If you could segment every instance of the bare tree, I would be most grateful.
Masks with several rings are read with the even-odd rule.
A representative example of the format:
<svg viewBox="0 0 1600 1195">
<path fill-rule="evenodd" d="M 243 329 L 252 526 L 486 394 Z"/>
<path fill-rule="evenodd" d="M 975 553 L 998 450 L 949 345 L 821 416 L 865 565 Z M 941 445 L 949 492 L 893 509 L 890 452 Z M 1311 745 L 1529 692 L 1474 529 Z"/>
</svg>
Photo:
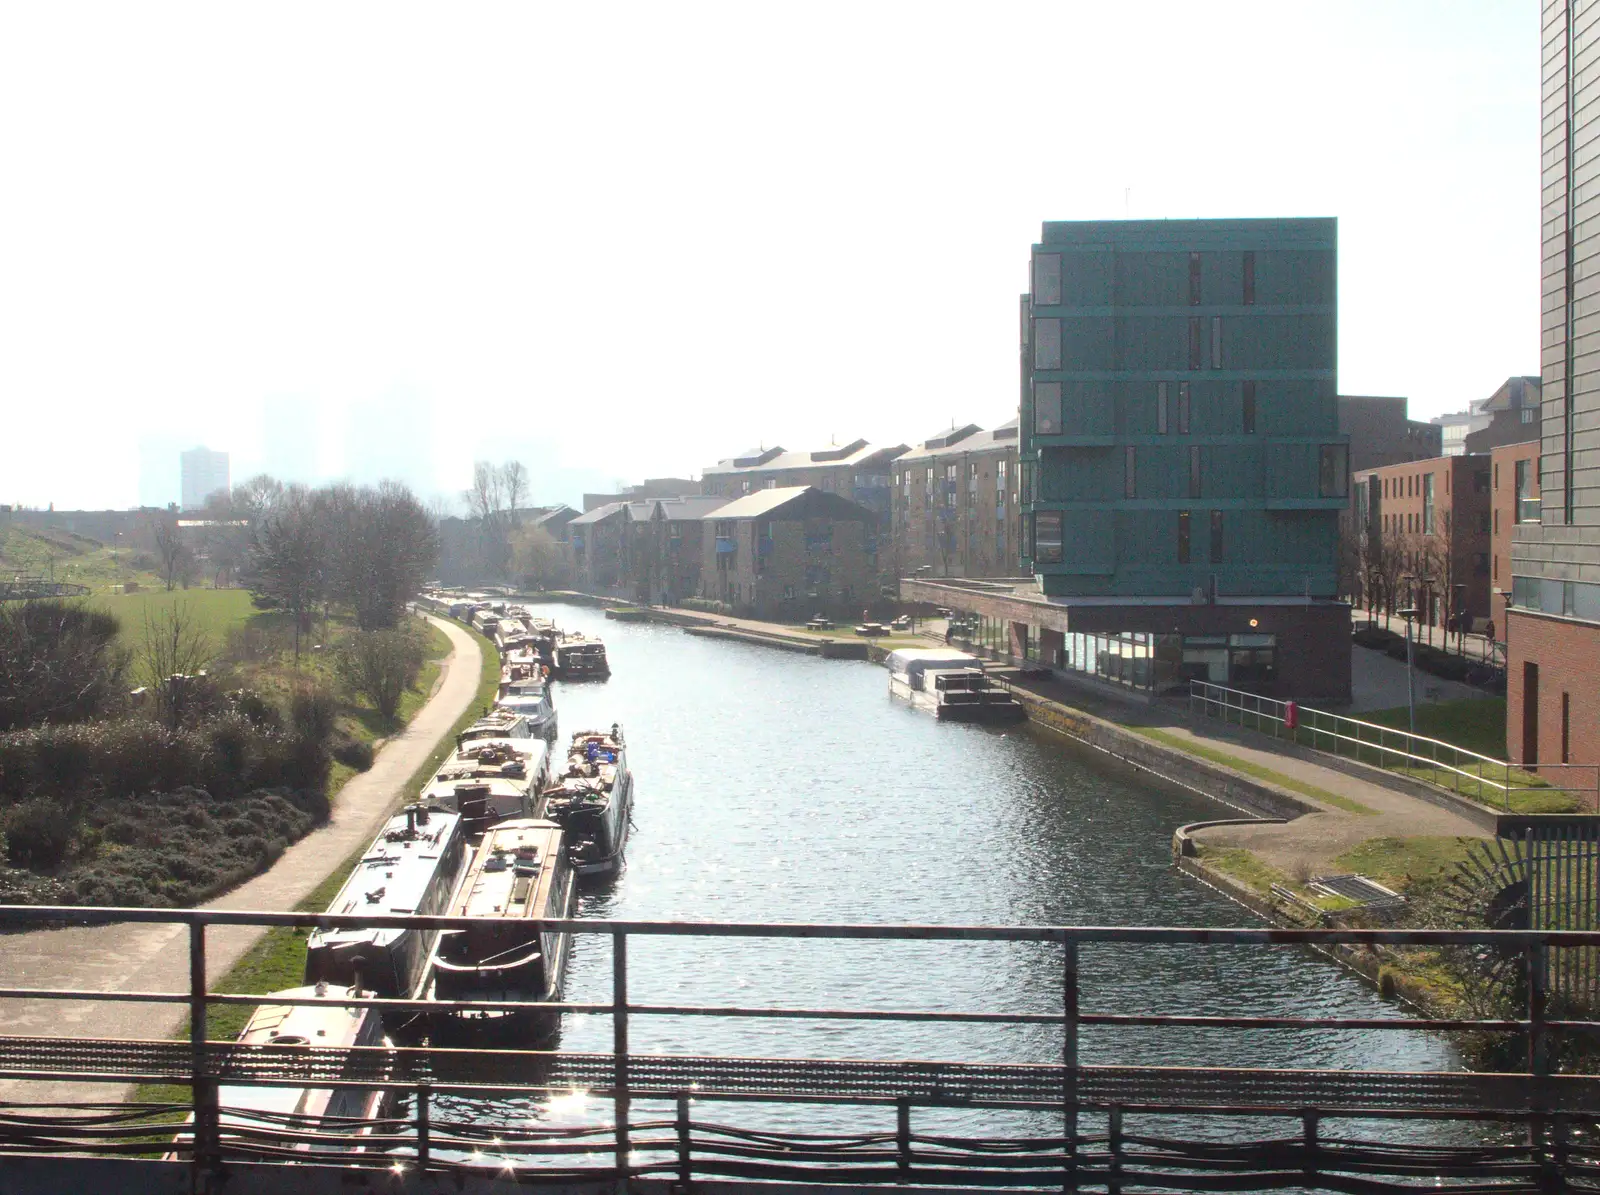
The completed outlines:
<svg viewBox="0 0 1600 1195">
<path fill-rule="evenodd" d="M 336 671 L 342 683 L 351 693 L 366 697 L 384 720 L 393 723 L 403 696 L 415 681 L 425 657 L 425 640 L 413 621 L 413 625 L 368 632 L 359 632 L 341 644 L 334 657 Z"/>
<path fill-rule="evenodd" d="M 183 600 L 154 615 L 146 611 L 143 628 L 143 644 L 139 662 L 143 678 L 154 699 L 160 719 L 174 729 L 180 725 L 190 704 L 196 680 L 214 658 L 213 647 L 199 620 Z"/>
<path fill-rule="evenodd" d="M 327 542 L 313 495 L 301 485 L 285 488 L 265 511 L 254 520 L 243 564 L 243 581 L 252 590 L 258 604 L 285 609 L 293 615 L 295 664 L 298 668 L 302 633 L 310 629 L 312 612 L 326 589 Z"/>
<path fill-rule="evenodd" d="M 161 575 L 167 591 L 171 591 L 193 574 L 193 552 L 182 537 L 175 518 L 155 514 L 151 519 L 151 529 Z"/>
<path fill-rule="evenodd" d="M 567 583 L 570 578 L 567 562 L 558 543 L 544 528 L 530 525 L 514 530 L 512 534 L 512 564 L 513 574 L 521 584 L 531 589 L 540 590 L 559 588 Z"/>
<path fill-rule="evenodd" d="M 330 562 L 333 567 L 331 596 L 351 608 L 362 630 L 377 630 L 395 626 L 404 614 L 406 603 L 417 595 L 438 561 L 439 533 L 424 508 L 407 486 L 394 482 L 382 482 L 378 487 L 339 494 L 339 501 L 329 505 L 327 514 L 334 518 L 330 531 L 337 549 Z"/>
<path fill-rule="evenodd" d="M 514 526 L 519 523 L 517 513 L 527 501 L 529 496 L 531 479 L 527 468 L 520 461 L 510 461 L 501 466 L 501 483 L 508 516 Z"/>
</svg>

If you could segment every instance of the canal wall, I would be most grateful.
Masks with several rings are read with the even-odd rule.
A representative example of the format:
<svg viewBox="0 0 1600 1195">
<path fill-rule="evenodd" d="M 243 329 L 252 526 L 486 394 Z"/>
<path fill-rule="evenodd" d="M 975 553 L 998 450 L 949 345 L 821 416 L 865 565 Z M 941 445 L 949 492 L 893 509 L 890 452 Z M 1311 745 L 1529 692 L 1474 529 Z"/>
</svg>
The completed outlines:
<svg viewBox="0 0 1600 1195">
<path fill-rule="evenodd" d="M 1244 812 L 1271 819 L 1288 820 L 1319 810 L 1318 806 L 1288 790 L 1149 739 L 1125 727 L 1019 688 L 1012 688 L 1013 695 L 1023 706 L 1031 723 L 1067 737 L 1147 777 L 1184 789 Z"/>
</svg>

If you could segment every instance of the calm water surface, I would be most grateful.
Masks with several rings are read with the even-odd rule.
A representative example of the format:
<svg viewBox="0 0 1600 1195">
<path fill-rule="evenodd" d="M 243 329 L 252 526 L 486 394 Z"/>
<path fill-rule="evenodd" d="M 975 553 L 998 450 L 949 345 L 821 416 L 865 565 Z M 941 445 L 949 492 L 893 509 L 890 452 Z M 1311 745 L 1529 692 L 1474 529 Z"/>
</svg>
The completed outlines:
<svg viewBox="0 0 1600 1195">
<path fill-rule="evenodd" d="M 634 831 L 620 878 L 583 896 L 579 915 L 596 918 L 913 923 L 1234 926 L 1260 924 L 1243 910 L 1171 867 L 1168 843 L 1176 825 L 1224 814 L 1211 801 L 1156 790 L 1099 770 L 1041 731 L 947 725 L 889 700 L 884 669 L 699 638 L 673 628 L 606 621 L 598 609 L 545 605 L 539 613 L 605 638 L 614 674 L 608 682 L 556 686 L 562 733 L 621 722 L 637 782 Z M 629 943 L 629 996 L 635 1002 L 1059 1012 L 1060 948 L 1005 944 L 633 939 Z M 1354 977 L 1304 951 L 1283 947 L 1132 948 L 1107 944 L 1083 948 L 1081 1008 L 1087 1011 L 1346 1016 L 1400 1015 Z M 1045 1062 L 1060 1059 L 1061 1034 L 1050 1027 L 779 1021 L 635 1016 L 629 1026 L 634 1050 L 760 1056 L 862 1057 Z M 1455 1069 L 1462 1063 L 1446 1039 L 1422 1032 L 1090 1030 L 1083 1035 L 1083 1061 L 1398 1070 Z M 578 938 L 565 992 L 574 1001 L 610 1001 L 612 964 L 607 940 Z M 474 1107 L 474 1117 L 607 1121 L 610 1103 L 572 1098 L 550 1106 Z M 560 1049 L 609 1052 L 610 1017 L 568 1015 L 562 1025 Z M 811 1125 L 856 1124 L 888 1113 L 820 1109 Z M 746 1106 L 724 1106 L 716 1119 L 750 1124 L 764 1113 Z M 1421 1127 L 1403 1133 L 1437 1139 L 1440 1129 Z"/>
</svg>

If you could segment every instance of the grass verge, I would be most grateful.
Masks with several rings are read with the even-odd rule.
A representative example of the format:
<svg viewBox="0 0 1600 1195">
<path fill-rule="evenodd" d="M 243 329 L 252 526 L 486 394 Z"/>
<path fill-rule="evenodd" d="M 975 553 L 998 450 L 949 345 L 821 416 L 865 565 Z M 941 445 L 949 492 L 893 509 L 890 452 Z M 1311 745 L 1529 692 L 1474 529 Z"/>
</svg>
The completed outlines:
<svg viewBox="0 0 1600 1195">
<path fill-rule="evenodd" d="M 1199 757 L 1253 777 L 1293 791 L 1335 808 L 1357 815 L 1374 815 L 1376 811 L 1354 800 L 1244 759 L 1157 728 L 1137 725 L 1127 725 L 1127 729 L 1177 750 Z"/>
<path fill-rule="evenodd" d="M 212 987 L 221 994 L 270 993 L 303 983 L 307 930 L 273 926 Z M 477 642 L 481 653 L 479 684 L 474 698 L 452 728 L 406 782 L 394 804 L 399 805 L 421 790 L 454 746 L 456 735 L 477 719 L 497 694 L 500 672 L 499 656 L 492 643 L 470 627 L 461 628 Z M 362 844 L 295 905 L 293 911 L 324 911 L 363 856 L 369 844 Z M 258 1005 L 224 1005 L 210 1009 L 207 1020 L 207 1039 L 227 1041 L 237 1038 Z M 186 1102 L 189 1098 L 187 1085 L 141 1085 L 134 1090 L 133 1102 Z M 175 1038 L 187 1039 L 189 1028 L 186 1020 Z"/>
<path fill-rule="evenodd" d="M 1435 881 L 1454 873 L 1457 863 L 1464 860 L 1472 844 L 1479 840 L 1468 837 L 1435 836 L 1380 837 L 1367 840 L 1336 858 L 1332 864 L 1340 870 L 1363 874 L 1393 889 L 1403 892 L 1414 884 Z"/>
</svg>

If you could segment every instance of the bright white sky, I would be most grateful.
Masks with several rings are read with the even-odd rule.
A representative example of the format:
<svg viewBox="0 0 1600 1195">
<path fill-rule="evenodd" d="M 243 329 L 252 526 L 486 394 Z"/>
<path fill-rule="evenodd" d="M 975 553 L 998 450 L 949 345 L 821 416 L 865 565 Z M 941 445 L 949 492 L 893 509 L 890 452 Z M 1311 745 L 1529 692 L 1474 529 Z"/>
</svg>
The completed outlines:
<svg viewBox="0 0 1600 1195">
<path fill-rule="evenodd" d="M 583 487 L 691 472 L 756 442 L 803 449 L 850 438 L 917 443 L 954 419 L 993 426 L 1016 412 L 1016 307 L 1043 220 L 1317 215 L 1340 218 L 1340 390 L 1410 396 L 1414 418 L 1461 408 L 1512 374 L 1538 373 L 1538 5 L 1532 0 L 1485 3 L 917 3 L 299 4 L 11 3 L 0 20 L 0 503 L 128 507 L 162 486 L 150 467 L 199 442 L 232 452 L 235 479 L 264 467 L 322 477 L 402 472 L 424 496 L 460 490 L 475 456 L 520 456 L 539 474 L 535 498 L 576 502 Z"/>
</svg>

